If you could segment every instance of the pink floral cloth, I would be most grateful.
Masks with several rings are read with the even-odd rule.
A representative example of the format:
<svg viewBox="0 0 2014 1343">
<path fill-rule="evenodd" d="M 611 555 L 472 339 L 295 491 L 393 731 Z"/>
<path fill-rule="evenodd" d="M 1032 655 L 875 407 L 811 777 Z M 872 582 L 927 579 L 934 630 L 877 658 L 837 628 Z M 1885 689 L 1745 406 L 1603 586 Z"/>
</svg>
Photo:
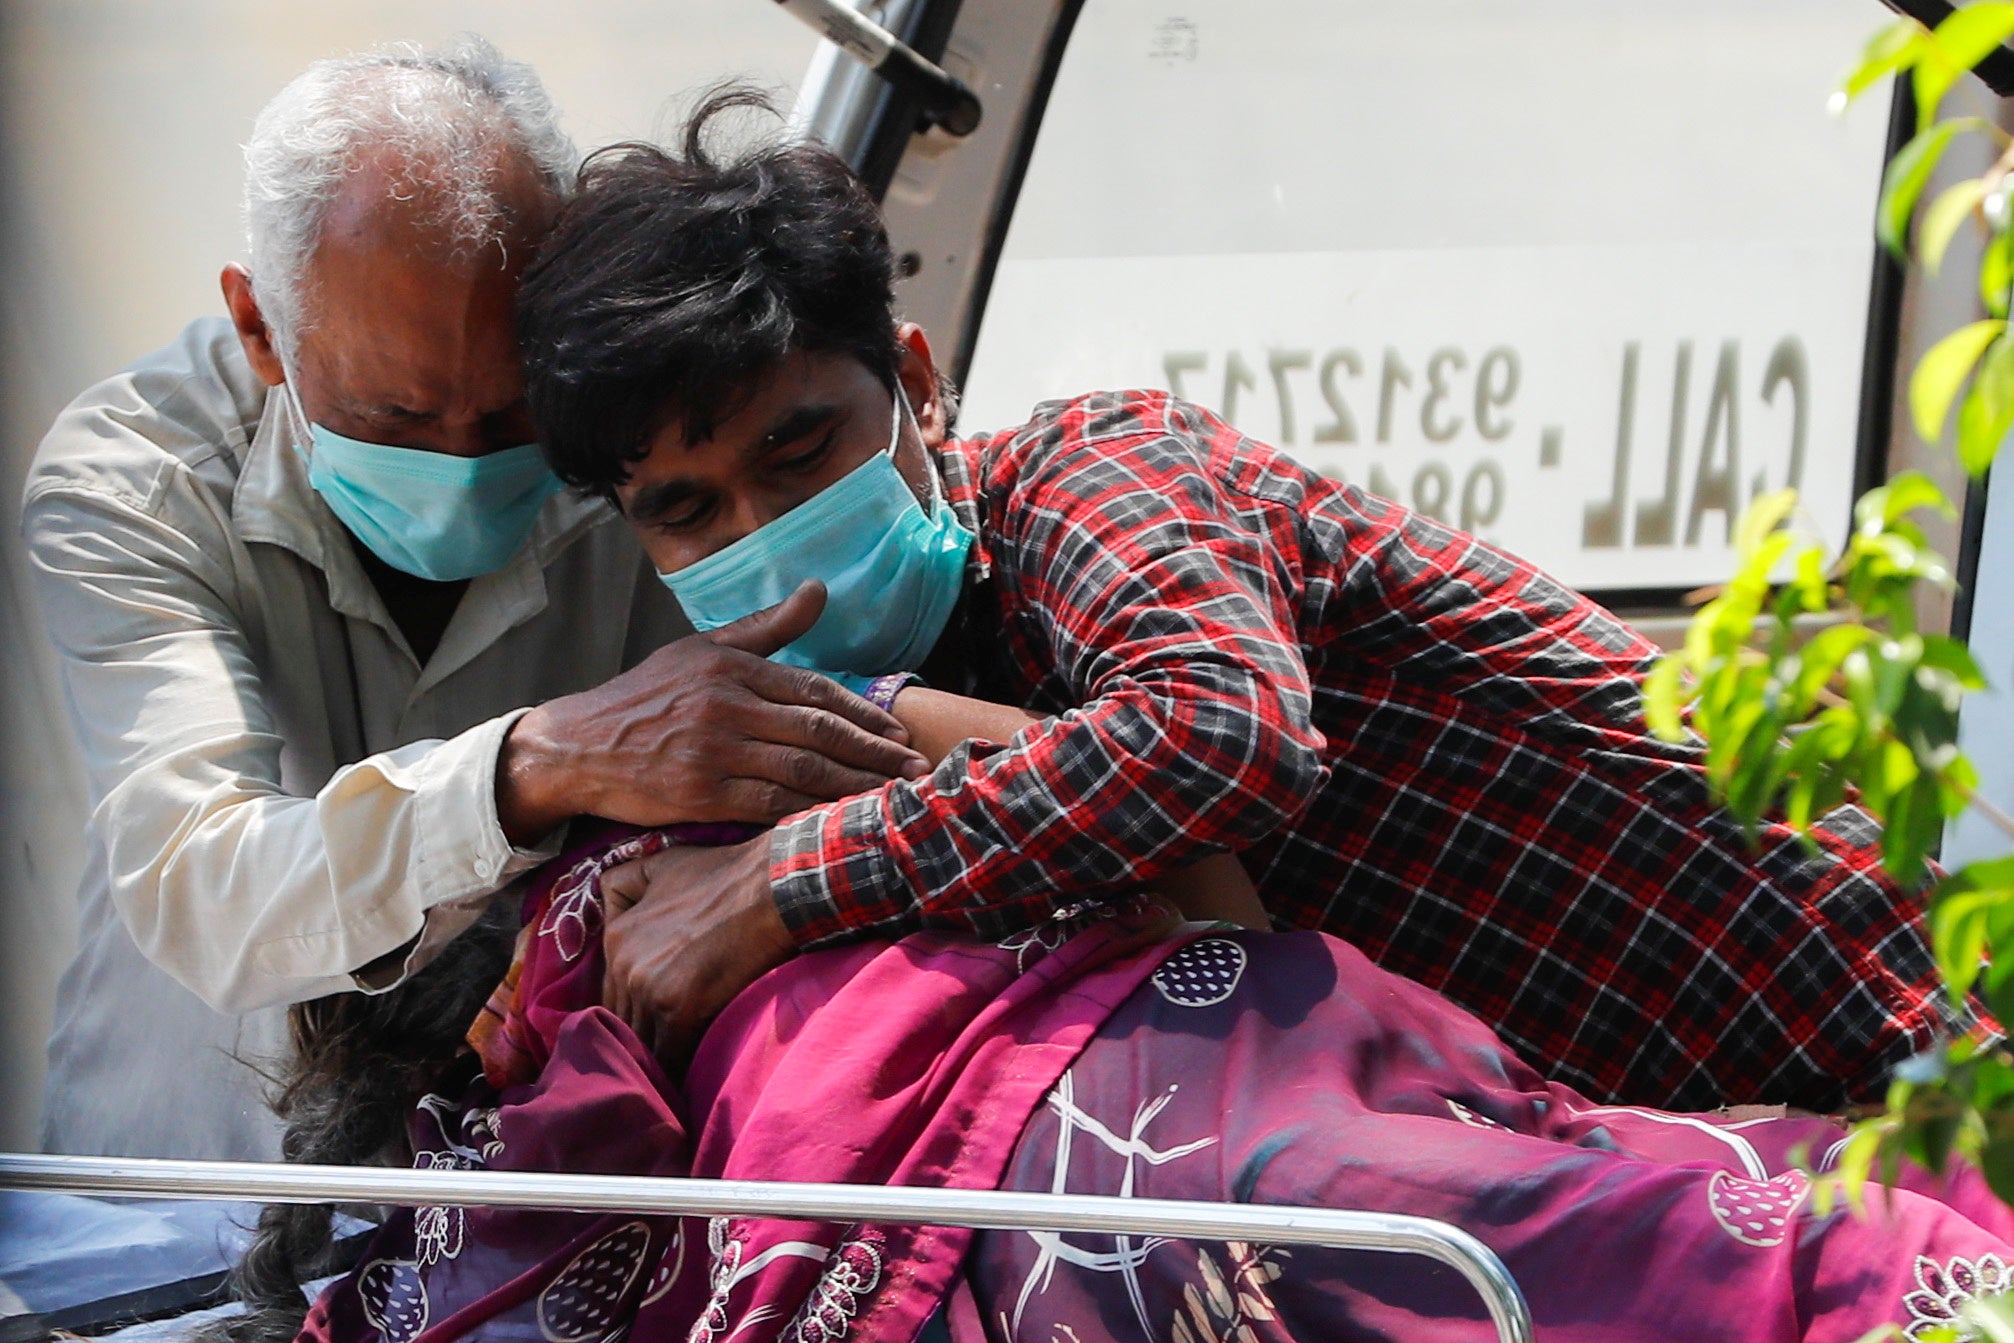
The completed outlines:
<svg viewBox="0 0 2014 1343">
<path fill-rule="evenodd" d="M 674 1087 L 626 1026 L 601 1005 L 601 874 L 663 844 L 665 835 L 605 830 L 550 865 L 527 903 L 518 977 L 490 1070 L 510 1073 L 498 1087 L 470 1060 L 464 1087 L 420 1101 L 410 1131 L 420 1166 L 995 1188 L 1029 1117 L 1095 1030 L 1153 971 L 1173 922 L 1159 906 L 1058 922 L 997 947 L 942 933 L 801 956 L 746 990 L 709 1030 L 681 1087 Z M 393 1343 L 520 1335 L 567 1343 L 606 1343 L 625 1334 L 647 1339 L 913 1337 L 958 1280 L 972 1232 L 940 1228 L 848 1227 L 754 1219 L 679 1219 L 428 1207 L 392 1216 L 355 1271 L 332 1286 L 313 1307 L 302 1339 Z"/>
<path fill-rule="evenodd" d="M 752 985 L 715 1024 L 677 1087 L 601 1001 L 601 873 L 662 843 L 725 837 L 603 829 L 548 867 L 527 902 L 518 973 L 479 1061 L 415 1109 L 412 1137 L 420 1166 L 1028 1189 L 1377 1209 L 1439 1217 L 1468 1229 L 1501 1255 L 1520 1283 L 1547 1342 L 1850 1340 L 1887 1323 L 1918 1339 L 1975 1296 L 2009 1287 L 2014 1219 L 1970 1175 L 1870 1198 L 1871 1220 L 1814 1212 L 1799 1157 L 1823 1165 L 1842 1133 L 1819 1120 L 1736 1121 L 1593 1103 L 1522 1064 L 1475 1018 L 1327 936 L 1181 928 L 1145 901 L 1122 916 L 1086 909 L 994 946 L 940 933 L 805 955 Z M 957 1343 L 1007 1338 L 1045 1343 L 1249 1343 L 1284 1340 L 1493 1338 L 1477 1295 L 1449 1269 L 1413 1258 L 1326 1249 L 729 1218 L 683 1219 L 439 1207 L 397 1212 L 374 1238 L 358 1268 L 322 1294 L 301 1336 L 312 1343 L 429 1343 L 467 1337 L 544 1339 L 549 1343 L 912 1340 L 940 1313 Z"/>
</svg>

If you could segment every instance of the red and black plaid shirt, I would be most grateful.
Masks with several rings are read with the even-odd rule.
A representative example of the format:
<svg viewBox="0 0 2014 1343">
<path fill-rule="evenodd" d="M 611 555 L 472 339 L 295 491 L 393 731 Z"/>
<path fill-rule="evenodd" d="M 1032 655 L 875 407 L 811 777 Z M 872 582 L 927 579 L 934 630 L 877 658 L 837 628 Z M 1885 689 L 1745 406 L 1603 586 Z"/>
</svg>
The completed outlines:
<svg viewBox="0 0 2014 1343">
<path fill-rule="evenodd" d="M 1926 945 L 1918 901 L 1880 874 L 1874 821 L 1850 805 L 1822 819 L 1813 853 L 1783 827 L 1767 827 L 1756 850 L 1708 797 L 1698 752 L 1651 738 L 1639 710 L 1639 679 L 1657 650 L 1609 615 L 1513 556 L 1385 501 L 1313 474 L 1198 408 L 1151 391 L 1043 404 L 1025 427 L 945 447 L 940 462 L 953 505 L 978 538 L 958 630 L 977 693 L 1056 716 L 1006 744 L 968 743 L 926 778 L 819 808 L 784 822 L 773 839 L 772 882 L 783 915 L 802 945 L 949 923 L 997 939 L 1069 903 L 1143 882 L 1216 850 L 1238 851 L 1279 925 L 1325 929 L 1476 1011 L 1534 1063 L 1595 1096 L 1691 1108 L 1766 1099 L 1825 1109 L 1878 1092 L 1891 1065 L 1953 1026 Z"/>
</svg>

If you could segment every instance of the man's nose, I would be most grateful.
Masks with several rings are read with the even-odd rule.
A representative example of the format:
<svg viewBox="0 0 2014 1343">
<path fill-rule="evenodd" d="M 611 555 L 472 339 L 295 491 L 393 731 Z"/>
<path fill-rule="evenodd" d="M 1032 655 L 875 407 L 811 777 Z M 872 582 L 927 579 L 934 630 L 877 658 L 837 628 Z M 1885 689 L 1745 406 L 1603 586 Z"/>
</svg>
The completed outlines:
<svg viewBox="0 0 2014 1343">
<path fill-rule="evenodd" d="M 443 419 L 440 430 L 441 436 L 440 451 L 454 456 L 472 458 L 486 455 L 503 445 L 490 442 L 481 417 Z"/>
<path fill-rule="evenodd" d="M 512 418 L 497 414 L 444 418 L 441 422 L 440 451 L 463 457 L 479 457 L 533 441 L 535 434 L 530 428 L 516 424 Z"/>
<path fill-rule="evenodd" d="M 794 506 L 794 501 L 784 500 L 753 492 L 744 492 L 736 495 L 726 513 L 728 527 L 726 544 L 740 539 L 780 517 Z"/>
<path fill-rule="evenodd" d="M 732 540 L 737 540 L 758 530 L 776 515 L 774 511 L 763 506 L 761 502 L 743 493 L 735 498 L 729 517 Z"/>
</svg>

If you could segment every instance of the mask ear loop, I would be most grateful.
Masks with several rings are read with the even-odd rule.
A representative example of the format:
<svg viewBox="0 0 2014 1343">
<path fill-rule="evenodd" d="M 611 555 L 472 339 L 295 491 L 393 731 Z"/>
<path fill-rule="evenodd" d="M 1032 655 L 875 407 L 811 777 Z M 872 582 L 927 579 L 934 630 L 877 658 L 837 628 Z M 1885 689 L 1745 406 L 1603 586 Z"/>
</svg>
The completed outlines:
<svg viewBox="0 0 2014 1343">
<path fill-rule="evenodd" d="M 920 422 L 917 426 L 923 461 L 923 469 L 929 481 L 931 499 L 923 510 L 925 517 L 934 517 L 947 501 L 937 465 L 928 447 L 920 442 Z M 888 450 L 891 462 L 899 445 L 901 424 L 906 417 L 915 424 L 914 412 L 898 379 L 893 394 L 893 411 L 890 444 Z"/>
<path fill-rule="evenodd" d="M 305 465 L 312 465 L 314 449 L 313 422 L 309 417 L 299 396 L 294 369 L 289 359 L 281 358 L 281 364 L 283 376 L 282 388 L 295 420 L 296 454 Z"/>
</svg>

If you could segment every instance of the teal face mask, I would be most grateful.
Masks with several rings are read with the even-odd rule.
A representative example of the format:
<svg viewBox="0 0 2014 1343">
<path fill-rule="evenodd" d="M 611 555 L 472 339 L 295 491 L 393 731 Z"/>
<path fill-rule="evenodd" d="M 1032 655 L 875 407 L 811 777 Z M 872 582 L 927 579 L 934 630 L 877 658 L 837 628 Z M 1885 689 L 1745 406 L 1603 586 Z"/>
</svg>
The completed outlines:
<svg viewBox="0 0 2014 1343">
<path fill-rule="evenodd" d="M 544 502 L 562 487 L 532 443 L 474 458 L 374 444 L 348 438 L 311 422 L 310 482 L 342 523 L 380 559 L 403 572 L 434 581 L 462 580 L 501 569 L 528 540 Z"/>
<path fill-rule="evenodd" d="M 827 588 L 827 603 L 818 621 L 807 633 L 772 656 L 774 660 L 831 674 L 870 677 L 917 669 L 941 635 L 959 595 L 972 536 L 957 520 L 930 464 L 931 504 L 926 511 L 893 463 L 906 401 L 897 389 L 890 445 L 841 479 L 783 515 L 676 573 L 660 575 L 697 630 L 711 630 L 784 600 L 806 579 L 819 578 Z"/>
</svg>

